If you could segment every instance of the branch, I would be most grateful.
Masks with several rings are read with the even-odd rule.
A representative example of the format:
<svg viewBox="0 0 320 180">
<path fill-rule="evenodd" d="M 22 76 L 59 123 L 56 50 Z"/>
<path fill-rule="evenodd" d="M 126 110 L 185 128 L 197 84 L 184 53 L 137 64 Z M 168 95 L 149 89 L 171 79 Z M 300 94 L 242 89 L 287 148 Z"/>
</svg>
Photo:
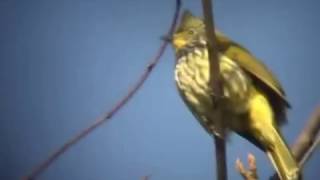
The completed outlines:
<svg viewBox="0 0 320 180">
<path fill-rule="evenodd" d="M 202 0 L 202 3 L 204 18 L 206 34 L 208 40 L 207 41 L 208 53 L 210 61 L 210 87 L 212 87 L 213 93 L 215 97 L 221 97 L 222 92 L 222 88 L 220 82 L 220 71 L 218 55 L 217 48 L 217 43 L 216 39 L 215 32 L 214 20 L 212 10 L 212 4 L 211 0 Z M 224 139 L 216 136 L 214 136 L 215 143 L 216 149 L 216 160 L 217 172 L 218 180 L 227 180 L 226 156 L 226 147 Z M 217 109 L 217 119 L 221 119 L 221 112 Z"/>
<path fill-rule="evenodd" d="M 64 153 L 81 140 L 110 119 L 129 101 L 142 86 L 146 80 L 149 76 L 155 66 L 156 66 L 165 50 L 169 42 L 164 40 L 158 51 L 138 80 L 123 98 L 119 100 L 111 110 L 106 112 L 105 114 L 98 118 L 96 120 L 93 124 L 83 130 L 78 134 L 69 140 L 58 149 L 55 151 L 46 159 L 33 169 L 30 174 L 22 178 L 24 180 L 31 180 L 36 178 L 42 173 L 55 161 Z M 176 25 L 180 10 L 181 4 L 181 0 L 176 0 L 176 4 L 174 16 L 169 30 L 168 35 L 173 34 Z"/>
<path fill-rule="evenodd" d="M 309 160 L 309 159 L 312 155 L 316 149 L 317 148 L 320 146 L 320 134 L 315 140 L 311 147 L 307 150 L 303 157 L 299 162 L 299 166 L 302 167 L 303 167 L 307 160 Z"/>
<path fill-rule="evenodd" d="M 241 159 L 237 159 L 236 164 L 236 168 L 237 170 L 242 176 L 245 180 L 258 180 L 258 176 L 257 172 L 256 161 L 255 156 L 252 154 L 248 154 L 248 161 L 249 167 L 250 168 L 246 169 L 243 164 L 240 160 Z"/>
<path fill-rule="evenodd" d="M 310 148 L 315 142 L 316 137 L 320 130 L 320 106 L 314 110 L 314 111 L 308 121 L 308 122 L 303 129 L 292 147 L 292 152 L 299 164 L 301 168 L 303 166 L 305 162 L 309 157 L 305 157 L 306 154 Z"/>
</svg>

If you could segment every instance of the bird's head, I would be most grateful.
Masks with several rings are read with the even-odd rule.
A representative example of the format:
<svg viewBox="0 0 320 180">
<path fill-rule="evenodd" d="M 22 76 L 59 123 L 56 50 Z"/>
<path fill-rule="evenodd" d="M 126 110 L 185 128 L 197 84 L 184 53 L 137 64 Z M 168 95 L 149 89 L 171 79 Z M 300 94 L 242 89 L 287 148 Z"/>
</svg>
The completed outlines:
<svg viewBox="0 0 320 180">
<path fill-rule="evenodd" d="M 181 20 L 181 21 L 177 29 L 172 38 L 172 42 L 174 47 L 176 51 L 178 51 L 187 47 L 191 47 L 196 45 L 200 43 L 205 44 L 205 26 L 203 20 L 197 17 L 192 15 L 191 11 L 186 10 L 183 14 Z"/>
<path fill-rule="evenodd" d="M 180 23 L 177 28 L 172 37 L 165 36 L 161 38 L 164 40 L 169 41 L 172 43 L 175 50 L 177 52 L 181 50 L 187 50 L 194 47 L 199 46 L 204 47 L 202 46 L 206 46 L 207 39 L 205 29 L 205 24 L 203 20 L 203 19 L 193 15 L 189 10 L 185 10 L 182 15 Z M 229 40 L 223 33 L 216 29 L 215 34 L 217 38 L 218 43 L 223 43 L 229 41 Z"/>
</svg>

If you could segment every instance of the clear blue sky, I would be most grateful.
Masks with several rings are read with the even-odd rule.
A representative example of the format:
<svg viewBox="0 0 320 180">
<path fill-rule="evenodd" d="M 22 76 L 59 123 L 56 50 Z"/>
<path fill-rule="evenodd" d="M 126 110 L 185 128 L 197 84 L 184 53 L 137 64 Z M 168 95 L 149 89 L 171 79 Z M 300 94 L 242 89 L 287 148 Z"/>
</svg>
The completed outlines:
<svg viewBox="0 0 320 180">
<path fill-rule="evenodd" d="M 61 0 L 0 0 L 0 7 L 0 137 L 0 179 L 13 180 L 27 173 L 50 153 L 89 124 L 117 101 L 136 80 L 161 43 L 159 38 L 166 32 L 171 21 L 174 7 L 174 0 L 151 1 L 147 0 L 124 1 L 110 0 L 79 0 L 75 1 Z M 149 80 L 133 100 L 114 117 L 112 121 L 100 128 L 64 155 L 39 178 L 45 180 L 100 180 L 104 179 L 121 180 L 137 180 L 142 176 L 152 174 L 152 180 L 174 180 L 178 179 L 191 180 L 197 179 L 210 180 L 215 176 L 214 168 L 212 139 L 204 131 L 184 105 L 175 88 L 173 76 L 174 55 L 170 46 Z M 293 108 L 289 113 L 289 125 L 284 128 L 284 135 L 291 144 L 295 139 L 313 108 L 320 102 L 319 68 L 320 64 L 319 54 L 320 28 L 320 2 L 316 0 L 306 0 L 260 1 L 216 0 L 215 11 L 217 26 L 228 35 L 248 48 L 268 65 L 279 78 L 286 90 Z M 237 157 L 245 158 L 249 151 L 257 156 L 260 177 L 270 175 L 273 171 L 265 155 L 245 140 L 233 134 L 228 143 L 228 163 L 230 179 L 241 179 L 234 169 L 234 163 Z M 318 150 L 305 169 L 306 180 L 315 179 L 311 177 L 319 175 L 320 155 Z M 184 0 L 184 8 L 190 8 L 196 15 L 201 15 L 201 1 Z"/>
</svg>

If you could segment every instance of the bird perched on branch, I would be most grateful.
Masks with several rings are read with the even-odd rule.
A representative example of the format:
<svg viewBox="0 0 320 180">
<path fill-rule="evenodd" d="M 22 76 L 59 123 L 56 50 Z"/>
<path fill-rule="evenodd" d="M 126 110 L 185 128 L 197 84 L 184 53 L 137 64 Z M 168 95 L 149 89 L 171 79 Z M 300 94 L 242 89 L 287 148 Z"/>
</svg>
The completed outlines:
<svg viewBox="0 0 320 180">
<path fill-rule="evenodd" d="M 192 15 L 189 11 L 185 11 L 183 15 L 179 26 L 171 39 L 176 55 L 175 78 L 178 90 L 185 103 L 193 114 L 208 133 L 219 137 L 224 138 L 225 132 L 231 131 L 235 132 L 257 146 L 267 154 L 279 175 L 282 180 L 295 180 L 299 179 L 299 170 L 296 162 L 292 155 L 279 130 L 279 125 L 283 124 L 286 120 L 286 109 L 291 107 L 286 99 L 285 93 L 279 82 L 269 69 L 246 49 L 224 35 L 220 32 L 216 31 L 217 41 L 217 48 L 220 67 L 220 79 L 222 87 L 222 96 L 218 97 L 214 94 L 210 82 L 210 77 L 209 62 L 207 46 L 207 41 L 204 22 L 199 18 Z M 222 115 L 221 119 L 217 119 L 215 115 L 216 111 L 220 111 Z"/>
</svg>

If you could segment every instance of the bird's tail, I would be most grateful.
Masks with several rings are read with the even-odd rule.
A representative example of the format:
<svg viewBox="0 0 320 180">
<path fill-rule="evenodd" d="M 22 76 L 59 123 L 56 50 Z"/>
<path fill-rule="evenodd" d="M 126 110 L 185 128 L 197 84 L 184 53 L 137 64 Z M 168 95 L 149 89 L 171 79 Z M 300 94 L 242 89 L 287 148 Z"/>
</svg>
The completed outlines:
<svg viewBox="0 0 320 180">
<path fill-rule="evenodd" d="M 284 140 L 277 127 L 274 117 L 272 109 L 268 101 L 264 95 L 258 92 L 250 100 L 249 104 L 250 110 L 249 114 L 250 118 L 251 134 L 254 138 L 258 145 L 266 152 L 278 174 L 281 180 L 299 180 L 299 169 L 297 163 Z"/>
<path fill-rule="evenodd" d="M 281 135 L 277 129 L 273 125 L 270 129 L 269 133 L 272 134 L 273 144 L 266 148 L 266 150 L 267 154 L 276 170 L 281 180 L 298 180 L 299 178 L 299 169 L 295 160 L 287 145 L 284 141 Z"/>
</svg>

